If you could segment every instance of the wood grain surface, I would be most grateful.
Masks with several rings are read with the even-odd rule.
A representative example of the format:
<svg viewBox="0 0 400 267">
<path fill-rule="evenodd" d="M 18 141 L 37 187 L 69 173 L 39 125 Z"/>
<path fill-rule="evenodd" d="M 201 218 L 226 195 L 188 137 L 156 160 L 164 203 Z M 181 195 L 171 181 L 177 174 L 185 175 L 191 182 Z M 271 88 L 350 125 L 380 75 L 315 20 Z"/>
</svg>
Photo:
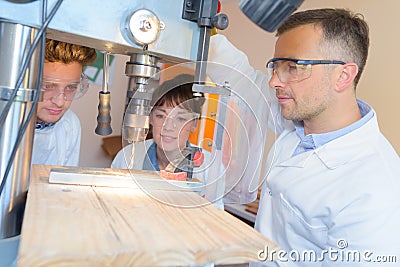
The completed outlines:
<svg viewBox="0 0 400 267">
<path fill-rule="evenodd" d="M 56 167 L 50 169 L 49 182 L 53 183 L 79 185 L 88 185 L 112 187 L 128 187 L 139 188 L 145 190 L 189 191 L 196 191 L 201 192 L 205 186 L 198 180 L 194 178 L 189 181 L 183 181 L 160 179 L 159 173 L 155 171 L 144 171 L 102 168 L 62 167 Z"/>
<path fill-rule="evenodd" d="M 277 247 L 249 226 L 211 204 L 194 192 L 168 191 L 157 190 L 145 192 L 139 189 L 53 184 L 48 183 L 48 179 L 51 166 L 41 165 L 33 165 L 31 179 L 20 242 L 18 266 L 183 266 L 213 262 L 217 264 L 230 264 L 243 263 L 257 260 L 257 253 L 267 246 L 272 249 Z"/>
</svg>

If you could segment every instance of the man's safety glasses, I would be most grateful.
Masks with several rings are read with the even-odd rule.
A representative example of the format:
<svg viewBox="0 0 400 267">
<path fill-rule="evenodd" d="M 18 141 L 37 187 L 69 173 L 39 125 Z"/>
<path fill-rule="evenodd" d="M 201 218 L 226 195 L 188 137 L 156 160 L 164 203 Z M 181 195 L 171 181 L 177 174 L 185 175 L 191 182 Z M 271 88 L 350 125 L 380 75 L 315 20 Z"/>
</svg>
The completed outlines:
<svg viewBox="0 0 400 267">
<path fill-rule="evenodd" d="M 342 65 L 346 64 L 345 62 L 336 60 L 307 60 L 288 58 L 274 58 L 269 60 L 266 65 L 269 77 L 272 77 L 274 73 L 277 73 L 279 80 L 284 83 L 296 82 L 304 80 L 310 77 L 312 69 L 312 65 L 327 64 L 338 64 Z"/>
<path fill-rule="evenodd" d="M 43 96 L 45 100 L 52 99 L 60 95 L 64 95 L 64 100 L 69 101 L 73 101 L 71 100 L 77 99 L 85 94 L 89 87 L 89 82 L 86 76 L 82 73 L 79 80 L 69 80 L 49 78 L 43 77 L 42 81 L 41 88 L 43 92 Z"/>
</svg>

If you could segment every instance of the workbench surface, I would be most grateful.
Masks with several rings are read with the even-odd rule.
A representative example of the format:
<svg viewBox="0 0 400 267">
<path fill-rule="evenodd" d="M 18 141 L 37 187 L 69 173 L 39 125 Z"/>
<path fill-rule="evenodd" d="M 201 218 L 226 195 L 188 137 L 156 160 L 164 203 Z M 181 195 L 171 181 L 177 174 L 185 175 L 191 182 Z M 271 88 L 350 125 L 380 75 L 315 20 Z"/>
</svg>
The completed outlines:
<svg viewBox="0 0 400 267">
<path fill-rule="evenodd" d="M 51 166 L 41 165 L 33 165 L 20 242 L 18 266 L 168 266 L 182 266 L 212 262 L 219 264 L 243 263 L 257 260 L 257 254 L 267 246 L 272 249 L 276 246 L 252 228 L 234 217 L 211 204 L 194 192 L 155 190 L 147 193 L 140 189 L 103 187 L 76 185 L 49 184 L 48 179 Z"/>
</svg>

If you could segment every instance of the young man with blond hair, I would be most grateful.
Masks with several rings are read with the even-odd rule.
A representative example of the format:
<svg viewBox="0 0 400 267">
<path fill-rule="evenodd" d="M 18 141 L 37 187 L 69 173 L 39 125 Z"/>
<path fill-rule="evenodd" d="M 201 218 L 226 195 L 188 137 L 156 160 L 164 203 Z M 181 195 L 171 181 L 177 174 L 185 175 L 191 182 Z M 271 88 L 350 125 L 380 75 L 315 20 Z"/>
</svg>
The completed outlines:
<svg viewBox="0 0 400 267">
<path fill-rule="evenodd" d="M 83 67 L 93 62 L 96 58 L 96 53 L 95 49 L 79 45 L 73 44 L 47 39 L 45 49 L 45 57 L 42 82 L 43 100 L 38 102 L 37 113 L 36 127 L 33 146 L 32 159 L 32 164 L 46 164 L 74 166 L 78 165 L 79 157 L 81 134 L 81 126 L 78 117 L 69 109 L 73 100 L 82 96 L 87 90 L 89 85 L 87 79 L 83 73 Z"/>
</svg>

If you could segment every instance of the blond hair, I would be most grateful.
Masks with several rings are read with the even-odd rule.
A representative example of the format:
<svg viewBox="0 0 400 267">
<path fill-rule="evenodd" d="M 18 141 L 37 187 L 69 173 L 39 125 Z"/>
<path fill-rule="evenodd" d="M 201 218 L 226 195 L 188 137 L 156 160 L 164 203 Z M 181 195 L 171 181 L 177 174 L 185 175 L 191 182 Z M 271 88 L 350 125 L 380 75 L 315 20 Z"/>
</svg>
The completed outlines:
<svg viewBox="0 0 400 267">
<path fill-rule="evenodd" d="M 48 39 L 47 38 L 45 46 L 45 61 L 50 62 L 60 62 L 66 64 L 75 62 L 79 63 L 83 66 L 89 65 L 95 61 L 97 56 L 95 49 L 79 45 Z"/>
</svg>

